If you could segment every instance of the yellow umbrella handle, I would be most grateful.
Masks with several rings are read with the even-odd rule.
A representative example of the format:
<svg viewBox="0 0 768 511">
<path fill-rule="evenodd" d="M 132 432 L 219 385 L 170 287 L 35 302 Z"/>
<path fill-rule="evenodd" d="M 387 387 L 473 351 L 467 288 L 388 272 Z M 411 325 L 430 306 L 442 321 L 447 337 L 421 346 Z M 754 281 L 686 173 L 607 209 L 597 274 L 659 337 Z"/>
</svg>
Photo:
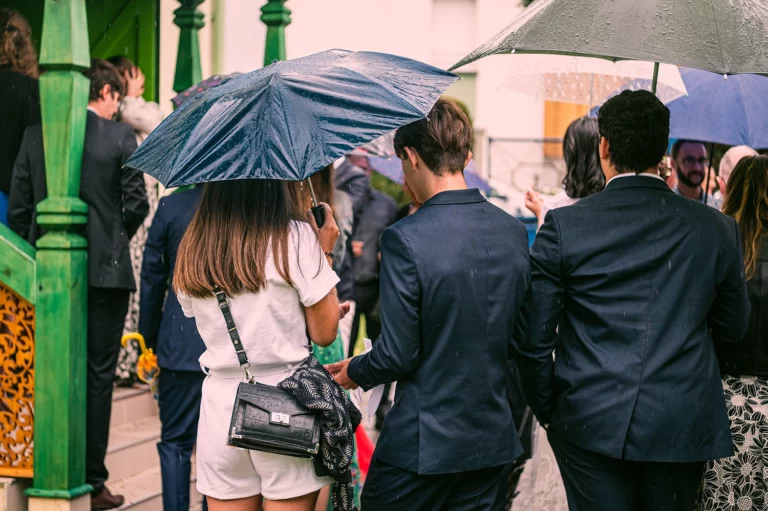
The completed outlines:
<svg viewBox="0 0 768 511">
<path fill-rule="evenodd" d="M 142 353 L 150 353 L 153 351 L 147 349 L 144 338 L 141 334 L 137 333 L 130 333 L 123 336 L 121 340 L 122 347 L 126 347 L 127 343 L 131 340 L 138 340 Z"/>
</svg>

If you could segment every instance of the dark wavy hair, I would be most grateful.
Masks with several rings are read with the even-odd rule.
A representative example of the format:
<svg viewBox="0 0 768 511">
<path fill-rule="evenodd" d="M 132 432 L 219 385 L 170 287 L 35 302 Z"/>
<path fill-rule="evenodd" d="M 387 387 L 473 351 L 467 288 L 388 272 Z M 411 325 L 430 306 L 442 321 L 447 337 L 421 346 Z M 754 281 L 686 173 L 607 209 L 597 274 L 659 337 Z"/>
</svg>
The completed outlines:
<svg viewBox="0 0 768 511">
<path fill-rule="evenodd" d="M 734 218 L 740 227 L 746 279 L 751 279 L 755 274 L 762 241 L 768 234 L 768 156 L 762 155 L 743 158 L 736 166 L 728 180 L 726 187 L 726 197 L 722 212 Z"/>
<path fill-rule="evenodd" d="M 655 95 L 648 91 L 625 91 L 609 100 L 599 109 L 598 120 L 600 135 L 606 138 L 609 144 L 610 159 L 619 173 L 633 172 L 640 173 L 658 166 L 666 152 L 669 135 L 670 111 Z"/>
<path fill-rule="evenodd" d="M 35 79 L 40 76 L 36 50 L 32 41 L 32 35 L 29 23 L 18 11 L 7 8 L 0 8 L 0 70 L 16 72 Z"/>
<path fill-rule="evenodd" d="M 566 168 L 566 174 L 562 182 L 565 192 L 570 198 L 577 199 L 583 198 L 603 190 L 605 186 L 605 177 L 600 164 L 599 149 L 600 137 L 597 120 L 586 117 L 582 117 L 572 122 L 566 130 L 563 142 L 563 152 Z"/>
</svg>

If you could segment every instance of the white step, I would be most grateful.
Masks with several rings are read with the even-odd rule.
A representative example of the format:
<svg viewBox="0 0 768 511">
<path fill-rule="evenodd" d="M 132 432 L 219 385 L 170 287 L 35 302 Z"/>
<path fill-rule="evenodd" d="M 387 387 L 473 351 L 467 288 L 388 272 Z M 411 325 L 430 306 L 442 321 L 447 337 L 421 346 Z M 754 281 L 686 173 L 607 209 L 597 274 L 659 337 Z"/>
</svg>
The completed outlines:
<svg viewBox="0 0 768 511">
<path fill-rule="evenodd" d="M 159 457 L 156 445 L 160 440 L 161 430 L 161 424 L 159 418 L 155 416 L 140 419 L 111 429 L 107 455 L 105 463 L 110 475 L 110 481 L 124 479 L 152 468 L 159 467 Z"/>
<path fill-rule="evenodd" d="M 132 388 L 124 388 L 116 387 L 113 392 L 112 409 L 110 427 L 112 429 L 135 421 L 139 419 L 158 416 L 158 406 L 152 396 L 148 386 L 143 385 L 136 385 Z"/>
<path fill-rule="evenodd" d="M 162 511 L 162 485 L 160 469 L 156 467 L 139 473 L 110 485 L 110 491 L 114 494 L 123 495 L 126 499 L 124 505 L 118 510 L 143 511 Z M 195 463 L 192 459 L 192 475 L 190 487 L 190 510 L 194 511 L 201 509 L 202 496 L 196 491 Z"/>
</svg>

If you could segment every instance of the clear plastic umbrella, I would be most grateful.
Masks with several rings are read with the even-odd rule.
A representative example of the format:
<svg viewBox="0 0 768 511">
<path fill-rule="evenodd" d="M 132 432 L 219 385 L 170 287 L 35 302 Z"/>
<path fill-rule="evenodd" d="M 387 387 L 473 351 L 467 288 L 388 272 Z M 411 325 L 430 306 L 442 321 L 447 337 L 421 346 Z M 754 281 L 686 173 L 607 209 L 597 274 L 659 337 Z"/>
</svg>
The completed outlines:
<svg viewBox="0 0 768 511">
<path fill-rule="evenodd" d="M 601 104 L 614 95 L 623 90 L 651 90 L 654 68 L 652 63 L 629 61 L 612 62 L 600 59 L 557 55 L 543 55 L 525 54 L 506 61 L 511 67 L 501 86 L 541 99 L 592 106 Z M 657 95 L 665 104 L 686 95 L 686 88 L 677 67 L 665 64 L 660 66 L 658 78 Z"/>
</svg>

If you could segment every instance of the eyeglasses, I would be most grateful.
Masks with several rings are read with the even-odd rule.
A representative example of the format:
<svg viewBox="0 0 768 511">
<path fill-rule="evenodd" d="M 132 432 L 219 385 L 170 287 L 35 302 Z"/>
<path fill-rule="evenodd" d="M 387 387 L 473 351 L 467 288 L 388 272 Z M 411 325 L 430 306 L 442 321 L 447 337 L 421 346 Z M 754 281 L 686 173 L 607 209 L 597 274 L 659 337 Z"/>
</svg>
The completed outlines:
<svg viewBox="0 0 768 511">
<path fill-rule="evenodd" d="M 708 158 L 704 157 L 697 159 L 691 156 L 688 156 L 684 158 L 683 157 L 682 162 L 684 166 L 690 168 L 696 166 L 697 164 L 702 167 L 707 167 L 709 162 Z"/>
</svg>

